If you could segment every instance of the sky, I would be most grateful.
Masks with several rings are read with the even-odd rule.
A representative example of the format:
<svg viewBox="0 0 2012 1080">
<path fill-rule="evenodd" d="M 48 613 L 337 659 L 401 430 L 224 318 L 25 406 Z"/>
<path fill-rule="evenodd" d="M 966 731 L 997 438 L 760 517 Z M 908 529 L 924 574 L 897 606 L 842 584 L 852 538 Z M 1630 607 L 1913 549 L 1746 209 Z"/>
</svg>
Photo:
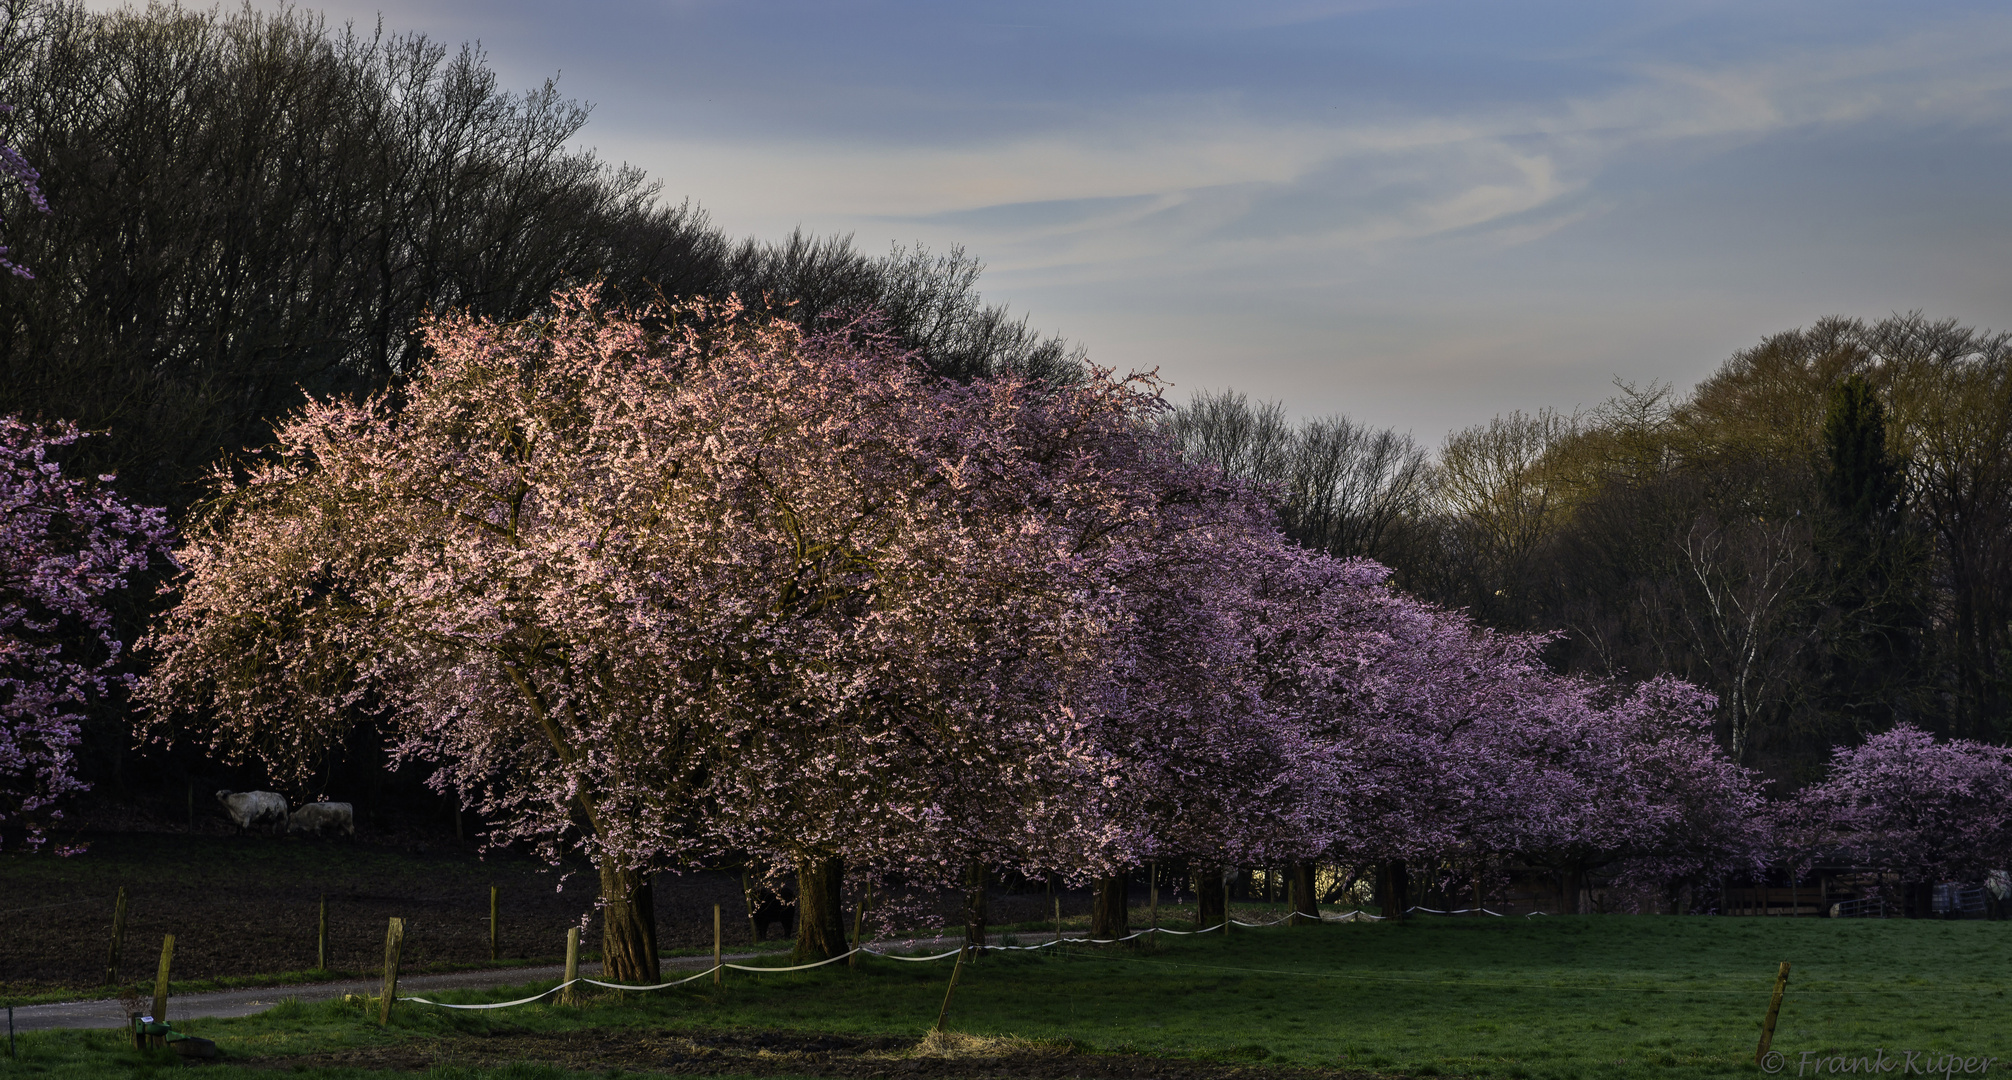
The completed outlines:
<svg viewBox="0 0 2012 1080">
<path fill-rule="evenodd" d="M 1426 445 L 1504 411 L 1595 406 L 1622 380 L 1691 386 L 1742 347 L 1833 313 L 1872 319 L 1907 311 L 2012 331 L 2012 4 L 1788 0 L 1548 3 L 1279 0 L 1042 3 L 711 0 L 336 0 L 319 6 L 331 19 L 480 43 L 507 85 L 528 88 L 556 75 L 561 92 L 595 105 L 581 140 L 609 160 L 637 164 L 733 234 L 852 233 L 861 249 L 961 245 L 987 264 L 982 291 L 1117 369 L 1159 369 L 1176 401 L 1197 389 L 1235 388 L 1307 416 L 1338 414 L 1411 433 Z"/>
</svg>

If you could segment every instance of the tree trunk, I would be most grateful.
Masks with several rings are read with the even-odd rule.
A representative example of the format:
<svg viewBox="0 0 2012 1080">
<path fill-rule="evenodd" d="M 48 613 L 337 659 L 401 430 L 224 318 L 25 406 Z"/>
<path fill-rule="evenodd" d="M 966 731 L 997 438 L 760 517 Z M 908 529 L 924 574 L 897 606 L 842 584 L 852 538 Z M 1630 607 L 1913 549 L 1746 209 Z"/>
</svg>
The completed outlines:
<svg viewBox="0 0 2012 1080">
<path fill-rule="evenodd" d="M 1095 888 L 1092 918 L 1092 938 L 1109 940 L 1129 936 L 1129 875 L 1122 872 L 1111 876 L 1098 879 Z"/>
<path fill-rule="evenodd" d="M 1316 865 L 1313 861 L 1294 861 L 1290 865 L 1292 899 L 1294 907 L 1295 921 L 1320 921 L 1315 889 Z"/>
<path fill-rule="evenodd" d="M 1933 906 L 1934 885 L 1930 883 L 1908 883 L 1903 886 L 1905 901 L 1905 917 L 1915 919 L 1925 919 L 1934 917 Z"/>
<path fill-rule="evenodd" d="M 1581 915 L 1588 913 L 1584 910 L 1583 897 L 1585 890 L 1585 875 L 1580 869 L 1574 868 L 1561 871 L 1561 913 Z"/>
<path fill-rule="evenodd" d="M 835 857 L 799 859 L 797 866 L 798 888 L 797 941 L 793 956 L 795 963 L 815 962 L 842 954 L 848 950 L 843 916 L 841 891 L 844 874 L 843 859 Z"/>
<path fill-rule="evenodd" d="M 1410 905 L 1409 896 L 1408 869 L 1403 859 L 1392 859 L 1379 864 L 1376 894 L 1380 914 L 1386 918 L 1405 918 Z"/>
<path fill-rule="evenodd" d="M 984 863 L 974 861 L 968 865 L 966 877 L 965 920 L 966 940 L 967 945 L 981 947 L 986 944 L 987 926 L 987 873 Z"/>
<path fill-rule="evenodd" d="M 653 896 L 649 874 L 645 871 L 622 868 L 604 862 L 600 869 L 604 927 L 602 956 L 603 978 L 609 981 L 640 985 L 661 982 L 656 943 Z"/>
<path fill-rule="evenodd" d="M 1197 865 L 1194 871 L 1194 881 L 1197 894 L 1197 914 L 1195 931 L 1205 930 L 1221 925 L 1225 919 L 1224 869 L 1218 865 Z"/>
</svg>

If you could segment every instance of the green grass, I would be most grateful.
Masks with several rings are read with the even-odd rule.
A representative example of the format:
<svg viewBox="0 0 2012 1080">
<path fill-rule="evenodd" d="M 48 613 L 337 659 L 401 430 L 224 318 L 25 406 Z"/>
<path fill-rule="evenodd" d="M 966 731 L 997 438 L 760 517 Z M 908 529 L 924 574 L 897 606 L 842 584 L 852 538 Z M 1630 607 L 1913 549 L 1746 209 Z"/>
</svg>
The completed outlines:
<svg viewBox="0 0 2012 1080">
<path fill-rule="evenodd" d="M 1419 918 L 1406 924 L 1310 926 L 1173 939 L 1158 949 L 1113 948 L 992 955 L 966 967 L 950 1012 L 951 1028 L 970 1033 L 1072 1041 L 1100 1050 L 1235 1062 L 1341 1066 L 1412 1075 L 1474 1075 L 1526 1080 L 1759 1076 L 1751 1058 L 1778 960 L 1795 965 L 1774 1041 L 1794 1076 L 1801 1053 L 1862 1054 L 1912 1050 L 2012 1057 L 2012 923 L 1601 916 L 1530 920 Z M 919 1035 L 935 1020 L 951 965 L 871 960 L 861 969 L 766 975 L 730 972 L 723 991 L 709 986 L 574 1008 L 540 1005 L 475 1014 L 400 1005 L 390 1031 L 379 1031 L 352 1005 L 295 1006 L 246 1020 L 189 1023 L 238 1057 L 276 1057 L 421 1040 L 600 1026 L 611 1029 L 762 1028 L 844 1033 Z M 0 1065 L 0 1076 L 141 1076 L 150 1068 L 112 1034 L 50 1033 L 30 1036 L 19 1066 Z M 521 990 L 453 993 L 446 1001 L 506 1000 Z M 350 1073 L 311 1069 L 302 1075 L 335 1077 Z M 467 1077 L 517 1075 L 473 1070 Z"/>
</svg>

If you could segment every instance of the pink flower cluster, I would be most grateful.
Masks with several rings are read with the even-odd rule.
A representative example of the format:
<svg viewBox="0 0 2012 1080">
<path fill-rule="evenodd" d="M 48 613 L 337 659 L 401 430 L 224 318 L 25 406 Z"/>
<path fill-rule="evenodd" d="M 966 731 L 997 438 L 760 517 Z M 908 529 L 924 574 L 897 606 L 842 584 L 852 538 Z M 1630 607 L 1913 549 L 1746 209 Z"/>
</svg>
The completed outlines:
<svg viewBox="0 0 2012 1080">
<path fill-rule="evenodd" d="M 1908 883 L 1976 880 L 2012 862 L 2012 749 L 1959 739 L 1937 742 L 1931 735 L 1907 724 L 1866 739 L 1859 747 L 1835 747 L 1825 781 L 1804 790 L 1784 809 L 1783 849 L 1800 862 L 1844 861 L 1896 871 Z"/>
<path fill-rule="evenodd" d="M 76 776 L 73 758 L 83 709 L 132 677 L 114 672 L 124 650 L 116 635 L 107 599 L 165 553 L 170 530 L 160 510 L 132 506 L 103 485 L 113 478 L 101 475 L 95 483 L 65 476 L 54 456 L 81 436 L 72 424 L 45 427 L 0 417 L 0 826 L 35 848 L 46 841 L 46 827 L 62 817 L 54 802 L 86 787 Z"/>
<path fill-rule="evenodd" d="M 0 182 L 10 181 L 19 184 L 33 207 L 44 214 L 49 213 L 49 206 L 40 187 L 40 174 L 17 149 L 4 143 L 0 143 Z M 0 243 L 0 268 L 23 278 L 33 278 L 33 272 L 8 257 L 9 248 Z M 10 114 L 15 110 L 12 105 L 0 104 L 0 115 Z M 4 218 L 0 218 L 0 225 L 4 225 Z"/>
<path fill-rule="evenodd" d="M 964 385 L 930 378 L 865 319 L 826 334 L 744 317 L 732 301 L 625 312 L 585 290 L 558 296 L 550 319 L 510 325 L 445 315 L 427 326 L 432 363 L 394 397 L 313 403 L 281 426 L 271 455 L 215 474 L 216 497 L 187 532 L 179 601 L 150 639 L 159 661 L 144 690 L 163 737 L 176 714 L 218 750 L 303 781 L 363 715 L 383 716 L 403 757 L 436 762 L 435 780 L 494 822 L 491 840 L 577 850 L 619 867 L 673 866 L 731 849 L 787 866 L 838 858 L 853 871 L 941 882 L 971 860 L 1088 878 L 1169 854 L 1239 863 L 1274 857 L 1373 859 L 1497 851 L 1674 876 L 1751 857 L 1759 789 L 1708 738 L 1706 695 L 1668 679 L 1630 688 L 1555 677 L 1537 659 L 1544 638 L 1493 634 L 1395 591 L 1379 565 L 1314 556 L 1285 542 L 1262 495 L 1179 456 L 1154 429 L 1158 384 L 1102 372 L 1074 387 L 1000 378 Z"/>
</svg>

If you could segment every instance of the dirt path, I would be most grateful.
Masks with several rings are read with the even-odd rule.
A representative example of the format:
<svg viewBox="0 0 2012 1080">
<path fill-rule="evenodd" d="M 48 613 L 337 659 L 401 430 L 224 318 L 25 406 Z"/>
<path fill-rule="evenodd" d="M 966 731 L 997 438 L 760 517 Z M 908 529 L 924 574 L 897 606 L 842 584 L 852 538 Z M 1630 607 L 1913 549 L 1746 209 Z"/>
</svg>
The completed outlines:
<svg viewBox="0 0 2012 1080">
<path fill-rule="evenodd" d="M 247 1016 L 266 1010 L 287 997 L 311 1003 L 352 993 L 375 994 L 383 988 L 381 979 L 358 980 L 172 995 L 167 1006 L 170 1020 Z M 13 1010 L 16 1029 L 21 1031 L 55 1028 L 120 1028 L 127 1023 L 123 1005 L 117 998 L 87 1001 L 20 1006 Z M 429 990 L 473 988 L 513 985 L 560 978 L 564 968 L 555 965 L 402 977 L 398 986 L 402 992 L 420 993 Z M 709 958 L 688 962 L 682 958 L 662 962 L 666 969 L 709 965 Z M 599 975 L 600 964 L 582 964 L 582 975 Z"/>
</svg>

